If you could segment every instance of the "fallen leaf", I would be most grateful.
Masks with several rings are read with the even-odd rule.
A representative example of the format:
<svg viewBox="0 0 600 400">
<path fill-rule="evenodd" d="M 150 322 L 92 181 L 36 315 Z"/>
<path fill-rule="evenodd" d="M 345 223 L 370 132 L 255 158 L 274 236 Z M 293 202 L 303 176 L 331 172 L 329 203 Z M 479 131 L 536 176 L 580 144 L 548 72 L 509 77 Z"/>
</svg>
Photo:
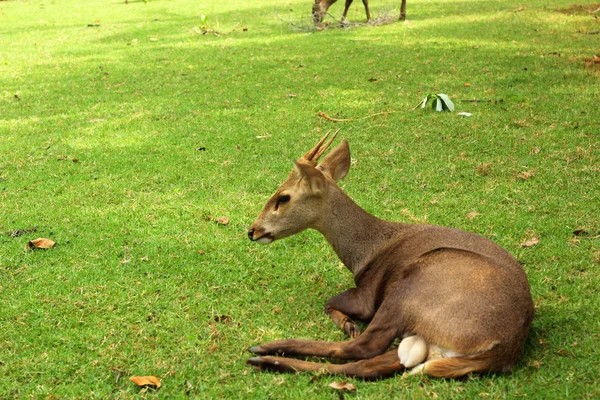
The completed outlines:
<svg viewBox="0 0 600 400">
<path fill-rule="evenodd" d="M 57 243 L 47 238 L 39 238 L 28 242 L 28 244 L 29 248 L 48 249 L 52 247 Z"/>
<path fill-rule="evenodd" d="M 357 390 L 354 384 L 343 381 L 344 382 L 333 382 L 327 385 L 330 387 L 337 390 L 342 391 L 346 390 L 347 391 L 353 391 Z"/>
<path fill-rule="evenodd" d="M 475 211 L 470 211 L 465 217 L 470 220 L 472 220 L 481 215 L 479 212 Z"/>
<path fill-rule="evenodd" d="M 535 170 L 528 170 L 530 171 L 525 171 L 519 174 L 518 177 L 519 178 L 523 180 L 527 180 L 535 176 Z"/>
<path fill-rule="evenodd" d="M 486 176 L 490 174 L 490 172 L 492 164 L 490 163 L 484 163 L 475 167 L 476 170 L 479 175 Z"/>
<path fill-rule="evenodd" d="M 462 86 L 467 87 L 472 87 L 472 84 L 468 83 L 466 83 Z"/>
<path fill-rule="evenodd" d="M 540 240 L 539 238 L 534 236 L 531 239 L 527 240 L 520 245 L 523 247 L 530 247 L 534 246 L 538 244 Z"/>
<path fill-rule="evenodd" d="M 535 368 L 540 368 L 542 364 L 541 362 L 536 360 L 536 361 L 531 362 L 530 365 L 531 366 Z"/>
<path fill-rule="evenodd" d="M 160 379 L 154 376 L 134 376 L 130 378 L 131 381 L 138 386 L 142 387 L 147 386 L 153 387 L 157 389 L 161 388 L 161 384 Z"/>
<path fill-rule="evenodd" d="M 229 224 L 230 221 L 228 217 L 224 216 L 222 216 L 215 219 L 215 220 L 218 224 L 225 225 Z"/>
</svg>

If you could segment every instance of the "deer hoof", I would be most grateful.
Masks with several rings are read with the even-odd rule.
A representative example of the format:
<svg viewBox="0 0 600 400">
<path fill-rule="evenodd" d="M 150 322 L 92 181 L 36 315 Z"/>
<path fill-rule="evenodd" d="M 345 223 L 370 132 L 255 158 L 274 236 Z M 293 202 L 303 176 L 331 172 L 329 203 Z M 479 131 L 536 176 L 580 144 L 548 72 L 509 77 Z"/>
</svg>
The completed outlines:
<svg viewBox="0 0 600 400">
<path fill-rule="evenodd" d="M 263 363 L 261 357 L 253 357 L 255 358 L 251 358 L 246 361 L 246 364 L 254 367 L 258 369 L 263 369 Z"/>
<path fill-rule="evenodd" d="M 249 352 L 259 355 L 267 355 L 268 353 L 259 346 L 255 346 L 248 349 Z"/>
<path fill-rule="evenodd" d="M 344 328 L 345 333 L 352 339 L 354 339 L 361 335 L 361 330 L 359 326 L 352 322 L 346 322 Z"/>
<path fill-rule="evenodd" d="M 254 367 L 259 370 L 265 371 L 284 372 L 293 372 L 295 371 L 293 367 L 288 366 L 285 362 L 281 362 L 277 357 L 255 357 L 247 360 L 246 364 Z"/>
</svg>

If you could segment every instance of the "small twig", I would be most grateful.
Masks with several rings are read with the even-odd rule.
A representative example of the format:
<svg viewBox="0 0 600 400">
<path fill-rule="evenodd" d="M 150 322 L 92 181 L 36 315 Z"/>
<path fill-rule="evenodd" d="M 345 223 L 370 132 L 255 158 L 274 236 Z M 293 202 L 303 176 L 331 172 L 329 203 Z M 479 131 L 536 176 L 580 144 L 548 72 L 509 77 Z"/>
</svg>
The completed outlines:
<svg viewBox="0 0 600 400">
<path fill-rule="evenodd" d="M 114 372 L 116 372 L 115 377 L 115 385 L 118 385 L 121 375 L 127 373 L 121 369 L 114 367 L 109 368 Z"/>
<path fill-rule="evenodd" d="M 492 100 L 474 99 L 461 99 L 461 102 L 469 102 L 473 103 L 486 102 L 492 102 Z"/>
<path fill-rule="evenodd" d="M 416 106 L 411 109 L 414 110 L 415 110 L 422 105 L 424 101 L 422 99 Z"/>
<path fill-rule="evenodd" d="M 370 118 L 381 115 L 385 115 L 390 114 L 397 112 L 398 111 L 388 111 L 376 113 L 374 114 L 359 118 L 350 118 L 342 119 L 334 118 L 328 115 L 324 112 L 320 111 L 318 114 L 320 118 L 324 118 L 330 121 L 335 122 L 349 122 L 362 120 Z"/>
<path fill-rule="evenodd" d="M 277 15 L 276 18 L 283 22 L 284 22 L 299 30 L 304 31 L 314 31 L 317 29 L 313 23 L 305 23 L 302 25 L 297 24 L 291 20 L 287 20 L 283 19 L 280 15 Z"/>
</svg>

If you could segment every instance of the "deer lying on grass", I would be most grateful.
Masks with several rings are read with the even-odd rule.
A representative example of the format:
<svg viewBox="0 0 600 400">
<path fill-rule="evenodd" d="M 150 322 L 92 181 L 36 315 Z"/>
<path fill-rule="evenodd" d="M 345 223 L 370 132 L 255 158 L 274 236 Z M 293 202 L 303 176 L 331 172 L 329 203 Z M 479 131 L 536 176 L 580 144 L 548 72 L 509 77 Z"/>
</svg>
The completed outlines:
<svg viewBox="0 0 600 400">
<path fill-rule="evenodd" d="M 315 25 L 321 24 L 325 16 L 330 6 L 338 0 L 315 0 L 312 9 L 313 14 L 313 18 Z M 401 20 L 406 20 L 406 0 L 402 0 L 401 5 L 400 17 L 398 18 Z M 342 23 L 346 22 L 346 18 L 348 10 L 353 1 L 354 0 L 346 0 L 345 6 L 342 19 Z M 370 11 L 368 5 L 368 0 L 362 0 L 366 11 L 367 21 L 371 21 Z"/>
<path fill-rule="evenodd" d="M 335 148 L 318 164 L 318 160 L 332 142 L 335 135 L 324 145 L 329 133 L 295 163 L 293 171 L 270 199 L 247 233 L 251 241 L 267 244 L 310 228 L 316 229 L 323 234 L 347 268 L 353 273 L 356 286 L 328 300 L 325 309 L 335 324 L 351 337 L 350 341 L 330 342 L 296 339 L 273 341 L 248 349 L 259 356 L 248 360 L 248 364 L 262 370 L 287 371 L 323 371 L 327 373 L 372 379 L 390 376 L 407 368 L 412 373 L 422 372 L 437 377 L 457 377 L 473 372 L 508 372 L 522 351 L 534 313 L 529 284 L 521 265 L 504 249 L 482 236 L 456 229 L 427 225 L 416 225 L 383 221 L 369 214 L 352 201 L 335 183 L 347 174 L 351 163 L 348 144 L 345 140 Z M 331 357 L 340 360 L 358 360 L 343 364 L 325 364 L 274 355 Z M 371 321 L 363 334 L 353 320 Z M 389 349 L 396 338 L 401 340 L 398 349 Z"/>
</svg>

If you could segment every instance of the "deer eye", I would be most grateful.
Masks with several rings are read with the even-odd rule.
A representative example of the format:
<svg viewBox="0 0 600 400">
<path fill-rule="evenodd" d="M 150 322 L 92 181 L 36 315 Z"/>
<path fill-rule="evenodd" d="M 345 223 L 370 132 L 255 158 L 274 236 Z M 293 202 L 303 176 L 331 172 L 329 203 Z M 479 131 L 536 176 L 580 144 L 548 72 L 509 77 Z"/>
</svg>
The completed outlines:
<svg viewBox="0 0 600 400">
<path fill-rule="evenodd" d="M 279 207 L 284 204 L 288 203 L 290 200 L 290 196 L 288 195 L 279 195 L 276 202 L 275 210 L 278 210 Z"/>
</svg>

